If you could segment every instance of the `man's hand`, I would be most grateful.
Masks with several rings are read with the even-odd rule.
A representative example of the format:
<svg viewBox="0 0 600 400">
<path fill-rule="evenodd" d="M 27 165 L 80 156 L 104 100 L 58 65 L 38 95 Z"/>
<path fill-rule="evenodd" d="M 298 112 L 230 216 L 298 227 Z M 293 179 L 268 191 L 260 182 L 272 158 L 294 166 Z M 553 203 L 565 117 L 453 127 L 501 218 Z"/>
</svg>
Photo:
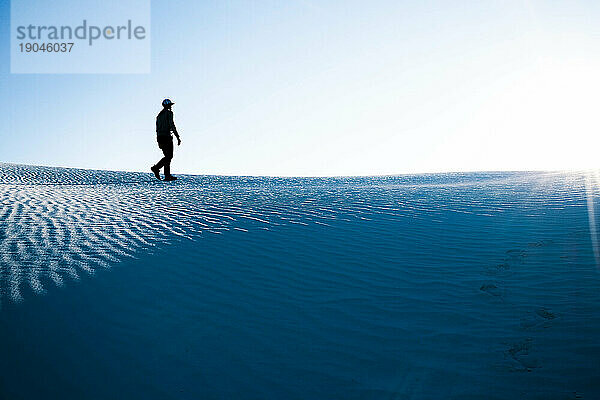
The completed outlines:
<svg viewBox="0 0 600 400">
<path fill-rule="evenodd" d="M 181 140 L 178 136 L 177 138 L 178 142 L 178 146 L 181 144 Z"/>
</svg>

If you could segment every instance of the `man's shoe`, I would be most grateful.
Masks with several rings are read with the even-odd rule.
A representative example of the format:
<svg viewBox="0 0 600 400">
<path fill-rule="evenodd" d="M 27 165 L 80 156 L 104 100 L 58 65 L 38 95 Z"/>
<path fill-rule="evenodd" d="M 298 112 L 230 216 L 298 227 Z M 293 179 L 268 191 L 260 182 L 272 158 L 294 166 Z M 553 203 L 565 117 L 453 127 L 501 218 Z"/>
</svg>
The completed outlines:
<svg viewBox="0 0 600 400">
<path fill-rule="evenodd" d="M 162 180 L 161 179 L 159 172 L 160 172 L 160 168 L 156 168 L 156 166 L 152 166 L 151 169 L 155 176 L 158 180 Z"/>
<path fill-rule="evenodd" d="M 165 176 L 164 180 L 167 181 L 173 181 L 177 179 L 177 177 L 170 175 L 169 176 Z"/>
</svg>

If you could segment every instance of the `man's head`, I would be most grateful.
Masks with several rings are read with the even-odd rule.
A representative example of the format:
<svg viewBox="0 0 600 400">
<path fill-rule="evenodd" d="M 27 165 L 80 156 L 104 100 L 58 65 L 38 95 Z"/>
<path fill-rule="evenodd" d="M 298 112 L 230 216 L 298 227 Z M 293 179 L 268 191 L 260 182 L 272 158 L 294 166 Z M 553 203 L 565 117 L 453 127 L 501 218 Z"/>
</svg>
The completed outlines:
<svg viewBox="0 0 600 400">
<path fill-rule="evenodd" d="M 166 109 L 171 109 L 171 106 L 176 103 L 171 101 L 171 100 L 167 98 L 162 101 L 162 106 Z"/>
</svg>

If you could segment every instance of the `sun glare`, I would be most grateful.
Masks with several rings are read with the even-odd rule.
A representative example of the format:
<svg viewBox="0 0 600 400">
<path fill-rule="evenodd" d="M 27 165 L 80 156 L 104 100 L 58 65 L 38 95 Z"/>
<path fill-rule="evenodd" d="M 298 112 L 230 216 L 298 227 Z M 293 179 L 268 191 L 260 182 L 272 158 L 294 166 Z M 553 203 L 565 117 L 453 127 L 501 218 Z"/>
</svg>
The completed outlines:
<svg viewBox="0 0 600 400">
<path fill-rule="evenodd" d="M 539 67 L 522 74 L 493 91 L 474 113 L 474 118 L 468 129 L 473 137 L 487 134 L 495 146 L 491 156 L 504 158 L 503 162 L 511 161 L 522 169 L 563 169 L 567 170 L 596 168 L 600 167 L 597 150 L 600 143 L 600 124 L 597 114 L 595 99 L 600 90 L 600 79 L 595 65 L 549 60 L 541 63 Z"/>
</svg>

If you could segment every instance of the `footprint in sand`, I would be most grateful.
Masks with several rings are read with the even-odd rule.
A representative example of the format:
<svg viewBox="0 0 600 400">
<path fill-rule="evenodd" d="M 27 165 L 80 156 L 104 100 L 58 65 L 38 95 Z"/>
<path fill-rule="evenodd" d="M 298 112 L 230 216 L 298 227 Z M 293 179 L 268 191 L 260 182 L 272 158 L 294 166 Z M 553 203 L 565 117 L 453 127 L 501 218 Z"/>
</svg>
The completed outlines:
<svg viewBox="0 0 600 400">
<path fill-rule="evenodd" d="M 512 274 L 510 264 L 506 263 L 508 262 L 504 262 L 491 266 L 487 266 L 485 267 L 487 276 L 488 275 L 497 276 L 505 276 L 510 275 Z"/>
<path fill-rule="evenodd" d="M 495 284 L 491 283 L 484 283 L 486 284 L 481 285 L 480 290 L 481 291 L 495 297 L 501 297 L 503 294 L 503 290 L 497 287 Z"/>
<path fill-rule="evenodd" d="M 527 255 L 526 251 L 521 249 L 511 249 L 506 251 L 506 256 L 504 260 L 507 263 L 519 264 L 523 262 Z"/>
<path fill-rule="evenodd" d="M 550 239 L 545 239 L 534 242 L 528 243 L 528 247 L 541 247 L 550 245 L 554 243 L 554 241 Z"/>
<path fill-rule="evenodd" d="M 533 341 L 530 337 L 520 341 L 508 344 L 508 348 L 505 352 L 506 357 L 511 361 L 513 361 L 513 369 L 516 371 L 525 371 L 530 372 L 534 369 L 541 368 L 541 363 L 534 357 L 530 354 L 533 346 Z"/>
<path fill-rule="evenodd" d="M 522 263 L 527 255 L 525 250 L 519 249 L 510 249 L 505 252 L 506 255 L 501 262 L 492 266 L 487 266 L 485 267 L 487 275 L 494 275 L 496 276 L 501 275 L 503 276 L 512 275 L 512 271 L 511 266 Z"/>
<path fill-rule="evenodd" d="M 536 314 L 542 318 L 549 320 L 555 319 L 557 317 L 556 314 L 552 313 L 552 312 L 545 308 L 540 308 L 535 311 Z"/>
<path fill-rule="evenodd" d="M 521 321 L 520 325 L 523 329 L 548 328 L 552 326 L 554 321 L 558 316 L 547 308 L 542 307 L 537 309 L 528 316 Z"/>
</svg>

